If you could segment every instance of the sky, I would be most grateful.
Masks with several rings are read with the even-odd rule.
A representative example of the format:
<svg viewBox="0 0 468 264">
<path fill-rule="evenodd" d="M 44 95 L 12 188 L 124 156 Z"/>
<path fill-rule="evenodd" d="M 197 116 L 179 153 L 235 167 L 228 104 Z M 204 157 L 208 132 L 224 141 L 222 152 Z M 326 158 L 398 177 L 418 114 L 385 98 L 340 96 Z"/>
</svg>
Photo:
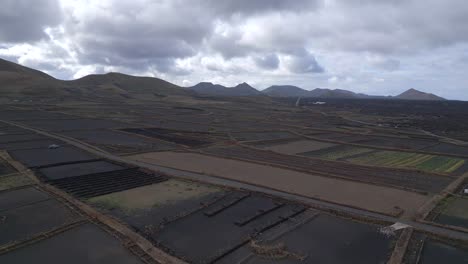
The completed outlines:
<svg viewBox="0 0 468 264">
<path fill-rule="evenodd" d="M 231 87 L 245 81 L 260 90 L 272 85 L 294 85 L 310 90 L 318 87 L 347 89 L 356 92 L 378 95 L 396 95 L 410 88 L 431 92 L 449 99 L 468 100 L 468 1 L 463 0 L 204 0 L 3 0 L 0 12 L 0 57 L 43 71 L 59 79 L 74 79 L 93 73 L 118 72 L 136 75 L 158 77 L 182 86 L 189 86 L 205 80 Z"/>
</svg>

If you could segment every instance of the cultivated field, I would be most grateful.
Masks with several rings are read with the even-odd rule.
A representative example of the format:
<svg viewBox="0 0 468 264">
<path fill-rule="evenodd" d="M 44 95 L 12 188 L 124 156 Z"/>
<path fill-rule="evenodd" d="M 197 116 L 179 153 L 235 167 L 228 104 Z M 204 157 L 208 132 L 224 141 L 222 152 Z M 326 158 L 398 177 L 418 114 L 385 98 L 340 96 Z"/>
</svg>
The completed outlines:
<svg viewBox="0 0 468 264">
<path fill-rule="evenodd" d="M 348 158 L 347 161 L 354 163 L 370 165 L 390 167 L 410 168 L 432 172 L 445 173 L 453 173 L 466 163 L 464 159 L 424 154 L 388 151 L 378 151 L 373 153 L 361 155 L 357 157 Z"/>
<path fill-rule="evenodd" d="M 400 169 L 383 169 L 378 167 L 357 165 L 343 162 L 330 161 L 305 157 L 286 155 L 269 151 L 265 151 L 242 147 L 234 146 L 232 147 L 216 147 L 203 149 L 202 152 L 212 155 L 268 164 L 289 168 L 319 175 L 344 178 L 351 180 L 364 182 L 416 191 L 436 193 L 439 192 L 453 180 L 452 178 L 433 174 L 416 171 Z"/>
<path fill-rule="evenodd" d="M 340 145 L 335 147 L 314 151 L 297 154 L 300 155 L 323 159 L 345 161 L 358 164 L 376 166 L 415 169 L 429 172 L 444 173 L 453 173 L 463 166 L 465 163 L 465 159 L 451 157 L 417 153 L 394 151 L 385 151 L 359 147 L 343 145 Z"/>
<path fill-rule="evenodd" d="M 311 151 L 314 151 L 335 146 L 335 144 L 329 143 L 310 140 L 297 140 L 299 141 L 295 141 L 279 144 L 274 144 L 262 147 L 261 145 L 257 146 L 266 150 L 270 150 L 276 152 L 286 154 L 294 154 Z"/>
<path fill-rule="evenodd" d="M 360 156 L 358 155 L 369 153 L 374 151 L 373 149 L 356 147 L 352 146 L 350 146 L 340 145 L 335 147 L 318 151 L 311 151 L 297 154 L 300 155 L 314 157 L 330 160 L 343 160 L 349 157 L 356 156 Z"/>
<path fill-rule="evenodd" d="M 427 196 L 401 190 L 356 182 L 325 177 L 251 163 L 208 156 L 191 153 L 160 152 L 158 153 L 149 153 L 131 156 L 129 158 L 140 161 L 212 175 L 262 186 L 324 200 L 387 214 L 397 214 L 400 210 L 395 208 L 401 208 L 405 214 L 410 215 L 429 198 Z M 367 197 L 379 197 L 379 199 L 371 199 Z"/>
</svg>

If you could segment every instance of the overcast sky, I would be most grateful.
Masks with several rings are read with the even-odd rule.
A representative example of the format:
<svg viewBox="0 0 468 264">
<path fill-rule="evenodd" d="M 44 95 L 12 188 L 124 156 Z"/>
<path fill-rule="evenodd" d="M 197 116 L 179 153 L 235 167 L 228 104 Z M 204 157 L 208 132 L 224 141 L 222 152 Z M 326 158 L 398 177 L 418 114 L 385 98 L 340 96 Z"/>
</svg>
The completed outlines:
<svg viewBox="0 0 468 264">
<path fill-rule="evenodd" d="M 260 89 L 276 84 L 289 84 L 311 89 L 318 87 L 339 88 L 376 95 L 397 94 L 409 88 L 430 92 L 452 99 L 468 99 L 468 1 L 462 0 L 206 0 L 2 0 L 0 11 L 0 57 L 44 71 L 59 79 L 74 79 L 88 74 L 116 71 L 132 74 L 158 77 L 185 86 L 207 81 L 231 86 L 244 81 Z"/>
</svg>

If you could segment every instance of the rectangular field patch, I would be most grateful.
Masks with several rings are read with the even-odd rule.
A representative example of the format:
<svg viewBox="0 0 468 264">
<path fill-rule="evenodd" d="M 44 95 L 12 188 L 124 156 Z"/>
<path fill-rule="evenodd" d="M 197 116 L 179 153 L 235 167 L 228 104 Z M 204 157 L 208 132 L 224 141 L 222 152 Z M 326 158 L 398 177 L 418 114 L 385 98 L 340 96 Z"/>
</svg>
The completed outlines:
<svg viewBox="0 0 468 264">
<path fill-rule="evenodd" d="M 450 157 L 425 154 L 404 152 L 388 151 L 378 151 L 376 152 L 370 153 L 351 158 L 346 159 L 346 161 L 359 164 L 379 166 L 415 169 L 439 173 L 451 173 L 457 170 L 466 163 L 464 159 Z"/>
</svg>

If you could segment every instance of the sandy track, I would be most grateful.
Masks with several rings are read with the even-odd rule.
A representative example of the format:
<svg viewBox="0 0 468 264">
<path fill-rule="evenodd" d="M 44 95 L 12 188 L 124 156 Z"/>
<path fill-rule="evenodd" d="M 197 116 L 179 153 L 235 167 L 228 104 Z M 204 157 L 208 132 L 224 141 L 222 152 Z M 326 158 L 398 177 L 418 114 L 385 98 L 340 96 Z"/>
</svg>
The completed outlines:
<svg viewBox="0 0 468 264">
<path fill-rule="evenodd" d="M 412 215 L 425 201 L 428 197 L 420 194 L 374 185 L 312 175 L 299 172 L 246 162 L 215 157 L 192 153 L 168 152 L 157 152 L 128 156 L 129 159 L 211 175 L 222 177 L 288 192 L 350 206 L 391 215 L 398 213 L 397 207 L 403 209 L 405 215 Z"/>
</svg>

